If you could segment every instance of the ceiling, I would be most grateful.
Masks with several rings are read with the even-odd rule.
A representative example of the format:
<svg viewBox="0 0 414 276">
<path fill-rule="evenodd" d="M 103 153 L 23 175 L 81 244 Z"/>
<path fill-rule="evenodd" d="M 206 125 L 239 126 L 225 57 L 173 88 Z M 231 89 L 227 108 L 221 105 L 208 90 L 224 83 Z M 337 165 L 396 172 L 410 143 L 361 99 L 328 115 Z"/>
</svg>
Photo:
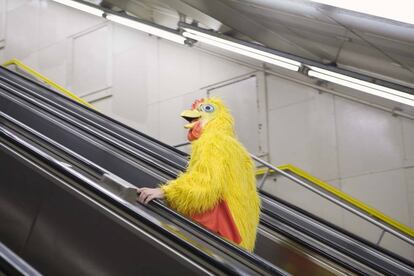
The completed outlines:
<svg viewBox="0 0 414 276">
<path fill-rule="evenodd" d="M 120 8 L 142 19 L 176 29 L 180 18 L 188 23 L 195 21 L 202 27 L 215 30 L 234 37 L 262 44 L 268 47 L 304 58 L 346 69 L 414 88 L 414 25 L 405 24 L 398 22 L 302 0 L 147 0 L 102 0 L 101 5 Z"/>
</svg>

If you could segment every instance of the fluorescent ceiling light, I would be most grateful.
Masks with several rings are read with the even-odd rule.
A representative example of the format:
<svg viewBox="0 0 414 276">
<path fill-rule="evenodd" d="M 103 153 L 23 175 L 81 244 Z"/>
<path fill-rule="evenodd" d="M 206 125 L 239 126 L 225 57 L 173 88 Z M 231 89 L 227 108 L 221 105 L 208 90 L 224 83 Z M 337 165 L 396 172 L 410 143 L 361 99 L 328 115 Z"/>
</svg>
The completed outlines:
<svg viewBox="0 0 414 276">
<path fill-rule="evenodd" d="M 380 1 L 376 0 L 363 0 L 365 1 L 357 0 L 310 0 L 310 1 L 328 5 L 363 13 L 376 16 L 393 20 L 403 22 L 410 24 L 414 24 L 414 20 L 413 5 L 412 0 L 384 0 Z"/>
<path fill-rule="evenodd" d="M 184 31 L 183 36 L 229 51 L 249 57 L 271 64 L 279 66 L 294 71 L 298 71 L 301 65 L 300 62 L 276 55 L 247 46 L 234 42 L 201 32 L 194 30 L 190 28 L 184 28 L 185 32 Z"/>
<path fill-rule="evenodd" d="M 71 7 L 88 13 L 94 15 L 101 17 L 102 16 L 104 12 L 101 10 L 97 8 L 92 7 L 88 5 L 80 3 L 75 1 L 69 0 L 54 0 L 55 2 Z"/>
<path fill-rule="evenodd" d="M 182 44 L 184 44 L 185 38 L 179 35 L 172 32 L 168 31 L 143 23 L 112 14 L 107 14 L 106 18 L 114 22 L 133 28 L 150 34 Z"/>
<path fill-rule="evenodd" d="M 317 78 L 358 90 L 366 93 L 384 98 L 401 103 L 412 106 L 414 106 L 414 95 L 406 93 L 393 89 L 375 84 L 357 79 L 323 69 L 316 67 L 311 66 L 308 72 L 308 76 Z"/>
</svg>

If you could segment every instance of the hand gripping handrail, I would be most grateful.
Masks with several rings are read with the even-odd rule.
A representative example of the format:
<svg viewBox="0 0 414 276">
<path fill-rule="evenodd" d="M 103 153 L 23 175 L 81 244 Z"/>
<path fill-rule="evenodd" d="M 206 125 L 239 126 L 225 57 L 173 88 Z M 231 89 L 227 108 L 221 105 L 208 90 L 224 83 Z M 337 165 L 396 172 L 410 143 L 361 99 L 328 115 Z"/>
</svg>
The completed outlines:
<svg viewBox="0 0 414 276">
<path fill-rule="evenodd" d="M 276 173 L 282 175 L 287 178 L 313 192 L 339 206 L 360 217 L 382 229 L 381 234 L 377 242 L 378 245 L 381 242 L 384 235 L 387 232 L 404 241 L 414 246 L 414 230 L 407 226 L 387 216 L 381 212 L 352 197 L 329 184 L 324 182 L 300 169 L 292 165 L 285 165 L 276 167 L 269 163 L 250 153 L 251 158 L 265 167 L 266 168 L 261 168 L 256 171 L 256 175 L 263 175 L 258 184 L 260 190 L 263 186 L 267 177 L 271 173 Z M 175 147 L 182 147 L 190 144 L 189 142 L 177 144 Z M 286 171 L 290 171 L 293 175 Z"/>
<path fill-rule="evenodd" d="M 80 103 L 89 107 L 90 108 L 95 109 L 95 107 L 86 101 L 76 95 L 55 82 L 44 76 L 38 72 L 17 59 L 13 58 L 2 65 L 3 67 L 7 67 L 11 65 L 15 65 L 18 68 L 31 75 L 42 82 L 54 88 L 63 94 L 72 99 Z"/>
</svg>

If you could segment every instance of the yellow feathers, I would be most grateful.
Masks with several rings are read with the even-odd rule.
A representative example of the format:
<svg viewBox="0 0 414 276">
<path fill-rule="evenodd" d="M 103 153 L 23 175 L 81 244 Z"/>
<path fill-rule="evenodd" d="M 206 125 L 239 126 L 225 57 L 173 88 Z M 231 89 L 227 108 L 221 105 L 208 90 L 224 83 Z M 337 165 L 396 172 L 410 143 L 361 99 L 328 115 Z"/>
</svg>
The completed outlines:
<svg viewBox="0 0 414 276">
<path fill-rule="evenodd" d="M 203 129 L 200 138 L 192 142 L 192 153 L 187 171 L 183 173 L 175 180 L 169 182 L 162 186 L 166 200 L 171 207 L 187 216 L 191 216 L 212 209 L 221 199 L 226 201 L 242 238 L 240 246 L 253 252 L 256 236 L 257 228 L 259 221 L 260 203 L 256 188 L 256 183 L 254 171 L 254 165 L 247 151 L 235 138 L 233 118 L 219 98 L 204 99 L 204 103 L 212 104 L 215 108 L 214 113 L 208 114 L 208 120 L 203 123 Z"/>
</svg>

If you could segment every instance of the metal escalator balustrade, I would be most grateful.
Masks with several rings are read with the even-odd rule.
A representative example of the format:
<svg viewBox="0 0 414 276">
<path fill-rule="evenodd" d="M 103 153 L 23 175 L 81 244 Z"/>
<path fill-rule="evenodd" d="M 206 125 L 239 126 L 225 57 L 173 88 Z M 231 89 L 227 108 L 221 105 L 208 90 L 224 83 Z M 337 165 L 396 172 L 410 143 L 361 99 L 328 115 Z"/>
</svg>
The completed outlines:
<svg viewBox="0 0 414 276">
<path fill-rule="evenodd" d="M 6 246 L 0 242 L 0 274 L 8 275 L 15 276 L 13 275 L 34 276 L 40 276 L 41 274 L 20 257 L 12 251 Z"/>
<path fill-rule="evenodd" d="M 382 231 L 377 242 L 378 246 L 380 244 L 385 233 L 389 232 L 398 238 L 414 246 L 414 229 L 411 228 L 397 221 L 374 208 L 369 206 L 361 201 L 347 194 L 333 186 L 313 176 L 301 169 L 291 164 L 287 164 L 285 165 L 277 166 L 278 169 L 303 181 L 320 189 L 329 194 L 333 197 L 355 207 L 355 208 L 369 217 L 363 217 L 363 218 L 381 228 Z M 272 174 L 277 174 L 281 172 L 273 169 L 276 166 L 274 166 L 263 168 L 257 170 L 257 176 L 263 175 L 258 186 L 262 189 L 268 176 Z M 339 205 L 342 207 L 361 217 L 362 216 L 350 210 L 342 205 Z M 330 200 L 330 201 L 338 205 L 340 204 Z M 255 160 L 263 164 L 259 159 Z"/>
<path fill-rule="evenodd" d="M 140 143 L 144 142 L 153 149 L 160 151 L 167 151 L 170 157 L 176 158 L 175 166 L 180 170 L 185 169 L 186 160 L 186 156 L 185 154 L 159 142 L 151 138 L 118 123 L 116 127 L 111 124 L 106 124 L 105 126 L 112 131 L 115 129 L 120 132 L 126 135 L 129 139 L 135 143 Z M 25 83 L 24 84 L 25 87 L 28 87 L 41 94 L 36 96 L 38 98 L 43 98 L 43 93 L 48 95 L 50 97 L 56 96 L 56 98 L 59 103 L 54 106 L 61 106 L 66 107 L 70 106 L 75 108 L 79 113 L 88 118 L 89 121 L 100 122 L 111 121 L 111 119 L 101 115 L 95 117 L 96 113 L 90 110 L 86 109 L 79 108 L 77 104 L 73 105 L 70 100 L 69 102 L 62 100 L 62 98 L 44 88 L 40 89 L 40 87 L 34 86 L 30 81 L 22 79 Z M 6 76 L 14 81 L 20 80 L 17 76 L 6 71 L 3 71 L 1 75 L 8 75 Z M 137 137 L 143 138 L 143 141 L 139 139 L 137 141 Z M 11 84 L 10 80 L 8 83 Z M 175 162 L 170 162 L 171 164 Z"/>
<path fill-rule="evenodd" d="M 8 67 L 13 65 L 15 66 L 19 69 L 29 74 L 35 78 L 39 81 L 50 86 L 51 87 L 62 93 L 68 97 L 84 105 L 94 109 L 95 107 L 86 101 L 76 95 L 62 86 L 51 80 L 27 65 L 20 61 L 20 60 L 14 58 L 10 60 L 2 64 L 4 65 L 1 66 Z"/>
<path fill-rule="evenodd" d="M 26 111 L 17 105 L 12 105 L 14 113 L 13 114 L 18 117 L 24 119 L 26 118 L 21 114 L 28 111 Z M 35 121 L 36 116 L 32 116 L 35 114 L 33 112 L 30 117 L 30 121 L 25 120 L 32 123 L 30 124 L 34 127 L 40 125 L 40 120 L 37 124 Z M 74 138 L 74 136 L 70 136 L 64 135 L 63 139 L 67 139 L 65 143 L 69 143 L 68 139 Z M 130 174 L 138 170 L 136 169 L 132 168 L 127 170 Z M 56 127 L 49 126 L 49 128 L 51 128 L 55 131 L 61 126 L 57 125 L 56 126 Z M 249 258 L 253 258 L 258 259 L 257 257 L 254 257 L 254 255 L 250 255 L 245 252 L 244 255 L 248 254 Z M 168 179 L 163 178 L 165 179 L 160 178 L 158 182 L 164 182 Z M 89 155 L 90 158 L 96 158 L 94 153 L 93 155 Z M 0 98 L 0 106 L 4 105 L 4 104 Z M 76 144 L 85 144 L 82 142 L 76 142 Z M 218 237 L 213 235 L 216 239 L 220 239 Z M 47 119 L 50 120 L 50 116 L 47 116 Z M 71 132 L 76 135 L 77 135 L 76 132 Z M 55 124 L 51 120 L 50 123 Z M 262 266 L 267 264 L 263 264 L 263 260 L 262 262 Z M 7 119 L 11 120 L 13 119 L 9 118 Z M 124 175 L 126 171 L 124 169 Z M 107 164 L 109 162 L 106 162 L 106 166 Z M 208 234 L 210 233 L 206 233 L 204 234 Z M 9 104 L 11 104 L 10 101 Z M 70 129 L 67 130 L 70 131 Z M 223 242 L 222 239 L 221 242 Z M 1 95 L 1 90 L 0 93 Z M 54 137 L 57 138 L 59 137 Z M 132 179 L 134 178 L 129 178 Z"/>
<path fill-rule="evenodd" d="M 257 176 L 263 175 L 259 181 L 258 185 L 259 189 L 263 189 L 263 187 L 269 174 L 279 174 L 291 180 L 295 183 L 311 191 L 341 207 L 351 212 L 369 222 L 381 228 L 382 232 L 378 241 L 377 244 L 380 243 L 385 233 L 389 233 L 413 246 L 414 246 L 414 229 L 411 228 L 397 221 L 377 210 L 343 192 L 329 184 L 290 164 L 276 167 L 254 155 L 251 154 L 251 158 L 266 168 L 261 168 L 256 171 Z M 179 147 L 191 144 L 186 142 L 175 146 Z"/>
<path fill-rule="evenodd" d="M 92 163 L 87 160 L 77 160 L 80 156 L 72 156 L 72 152 L 65 150 L 67 152 L 56 152 L 64 148 L 43 136 L 36 138 L 41 138 L 42 142 L 37 145 L 33 145 L 34 138 L 38 133 L 32 131 L 23 138 L 19 132 L 24 132 L 20 129 L 23 125 L 18 126 L 13 130 L 8 130 L 6 126 L 0 124 L 0 137 L 9 142 L 11 141 L 29 151 L 32 156 L 36 156 L 42 159 L 50 165 L 56 170 L 63 172 L 68 176 L 77 180 L 77 185 L 71 185 L 69 188 L 83 194 L 87 197 L 92 198 L 99 206 L 104 207 L 112 214 L 118 217 L 124 221 L 129 220 L 128 224 L 132 223 L 128 217 L 134 214 L 139 214 L 141 218 L 141 222 L 147 220 L 149 224 L 153 224 L 161 230 L 163 234 L 154 240 L 161 239 L 161 244 L 175 254 L 177 254 L 176 249 L 172 249 L 174 246 L 170 243 L 165 244 L 165 237 L 175 236 L 175 242 L 179 241 L 182 247 L 183 243 L 188 250 L 194 250 L 199 253 L 192 257 L 197 259 L 192 265 L 201 266 L 196 263 L 208 261 L 213 264 L 215 269 L 208 265 L 209 269 L 216 273 L 221 274 L 221 272 L 243 274 L 267 274 L 286 275 L 288 274 L 272 266 L 267 266 L 263 261 L 261 267 L 242 259 L 242 255 L 232 253 L 221 246 L 221 250 L 216 249 L 218 244 L 206 243 L 205 239 L 198 239 L 187 230 L 181 227 L 179 224 L 168 222 L 155 214 L 144 207 L 124 200 L 118 196 L 103 188 L 99 184 L 99 180 L 110 173 Z M 103 193 L 119 206 L 125 207 L 130 214 L 126 217 L 117 211 L 107 203 L 102 201 L 96 191 Z M 46 150 L 46 148 L 40 149 L 39 146 L 49 144 L 47 143 L 52 142 Z M 95 191 L 92 195 L 85 191 L 91 189 Z M 177 255 L 192 256 L 182 252 Z M 85 175 L 83 166 L 88 165 Z M 76 188 L 81 182 L 83 189 Z M 197 255 L 203 256 L 202 260 L 198 260 Z M 207 270 L 200 269 L 205 273 L 210 274 Z M 81 168 L 75 165 L 75 164 L 82 164 Z M 5 144 L 0 141 L 0 146 L 4 146 Z M 134 187 L 130 183 L 129 187 Z M 68 157 L 67 153 L 71 153 Z"/>
<path fill-rule="evenodd" d="M 31 122 L 31 126 L 36 127 L 38 127 L 41 123 L 42 122 L 35 123 L 36 119 L 37 121 L 39 120 L 35 118 L 38 116 L 34 116 L 33 112 L 30 116 L 30 120 L 29 120 L 24 116 L 21 115 L 26 112 L 28 112 L 24 109 L 32 111 L 30 112 L 36 111 L 32 108 L 28 109 L 27 108 L 23 109 L 17 105 L 16 105 L 12 102 L 7 102 L 7 105 L 12 108 L 11 114 L 26 121 L 27 123 Z M 53 133 L 54 132 L 58 131 L 56 130 L 62 126 L 58 125 L 55 125 L 55 121 L 50 119 L 54 116 L 47 115 L 49 116 L 43 116 L 43 118 L 47 118 L 47 122 L 48 121 L 56 126 L 56 127 L 49 126 L 50 129 L 53 129 Z M 252 255 L 246 253 L 248 252 L 242 253 L 246 255 L 249 255 L 249 258 L 260 259 L 259 257 Z M 5 103 L 2 103 L 3 100 L 0 97 L 0 106 L 5 106 Z M 97 158 L 95 157 L 100 154 L 94 154 L 92 155 L 88 155 L 92 158 Z M 137 170 L 135 169 L 128 169 L 129 174 L 130 173 Z M 296 256 L 301 258 L 306 262 L 310 262 L 305 258 L 299 256 Z M 12 95 L 8 93 L 6 97 L 13 98 L 13 96 Z M 63 138 L 67 140 L 70 139 L 66 134 Z M 318 265 L 312 261 L 314 267 L 321 266 L 319 265 Z M 69 129 L 67 130 L 70 131 L 77 136 L 76 132 L 74 132 Z M 76 142 L 76 144 L 85 144 L 82 142 Z M 18 99 L 19 105 L 23 103 L 19 100 Z M 162 183 L 166 181 L 166 179 L 162 179 Z M 213 235 L 216 239 L 221 239 L 214 235 Z M 277 259 L 273 259 L 272 261 L 278 261 Z M 22 97 L 26 100 L 28 98 L 26 97 Z M 46 127 L 43 131 L 47 131 Z M 41 124 L 45 125 L 45 122 Z M 319 271 L 323 271 L 320 268 Z M 210 233 L 205 233 L 206 235 Z M 20 93 L 16 93 L 19 94 L 21 97 Z M 44 106 L 42 105 L 37 105 L 40 106 Z M 54 138 L 58 138 L 57 136 Z M 125 172 L 124 170 L 124 174 L 125 176 Z M 72 137 L 73 139 L 73 136 L 69 136 Z M 106 145 L 105 148 L 107 148 Z M 210 235 L 212 235 L 211 232 Z M 223 240 L 220 241 L 223 242 Z M 1 95 L 1 90 L 0 93 Z M 299 269 L 301 268 L 296 268 Z"/>
<path fill-rule="evenodd" d="M 278 166 L 279 171 L 276 171 L 274 166 L 255 156 L 252 156 L 255 160 L 266 167 L 268 169 L 262 169 L 257 171 L 257 175 L 264 174 L 258 187 L 262 188 L 267 177 L 271 173 L 284 171 L 293 173 L 296 176 L 300 177 L 293 181 L 320 195 L 361 217 L 380 227 L 383 231 L 378 240 L 377 245 L 381 242 L 385 233 L 388 232 L 409 243 L 414 246 L 414 230 L 407 226 L 393 219 L 388 216 L 356 199 L 328 184 L 298 168 L 290 164 L 286 165 Z M 71 92 L 36 71 L 17 59 L 11 59 L 3 64 L 4 67 L 14 65 L 28 73 L 43 82 L 49 85 L 69 97 L 82 104 L 93 108 L 93 106 Z M 323 195 L 300 182 L 301 178 L 302 178 L 316 185 L 333 196 L 333 199 L 327 195 Z M 364 216 L 358 212 L 354 211 L 335 201 L 336 197 L 368 215 L 368 216 Z M 177 146 L 189 145 L 187 143 L 183 143 Z M 379 225 L 375 222 L 379 220 L 381 225 Z M 286 177 L 288 175 L 281 173 Z M 369 216 L 373 217 L 373 221 Z"/>
</svg>

